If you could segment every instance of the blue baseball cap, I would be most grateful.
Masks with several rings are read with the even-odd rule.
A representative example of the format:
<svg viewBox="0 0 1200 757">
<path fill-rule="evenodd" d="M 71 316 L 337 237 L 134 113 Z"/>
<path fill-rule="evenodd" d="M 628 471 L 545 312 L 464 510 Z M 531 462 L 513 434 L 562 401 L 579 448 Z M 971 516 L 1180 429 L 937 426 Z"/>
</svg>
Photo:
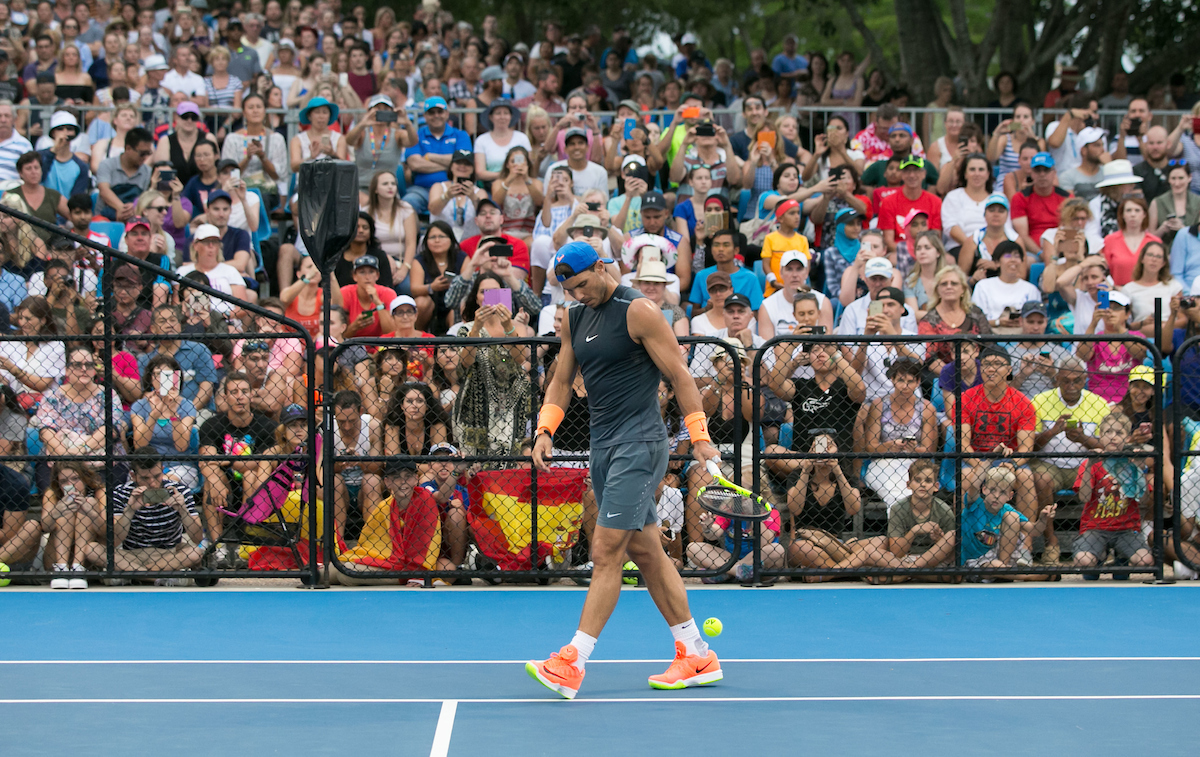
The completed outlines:
<svg viewBox="0 0 1200 757">
<path fill-rule="evenodd" d="M 985 203 L 985 208 L 997 205 L 1003 206 L 1006 210 L 1010 210 L 1010 205 L 1006 196 L 1002 193 L 993 193 L 986 198 Z"/>
<path fill-rule="evenodd" d="M 576 275 L 593 267 L 597 262 L 612 263 L 613 259 L 600 258 L 597 252 L 590 244 L 580 241 L 572 241 L 560 248 L 552 262 L 552 270 L 556 270 L 559 265 L 565 264 L 574 272 L 572 276 Z M 570 277 L 555 273 L 557 280 L 561 283 Z"/>
<path fill-rule="evenodd" d="M 429 97 L 424 100 L 423 108 L 425 113 L 434 108 L 449 109 L 446 101 L 443 97 L 437 96 L 433 97 Z"/>
<path fill-rule="evenodd" d="M 1046 152 L 1039 152 L 1031 159 L 1031 168 L 1043 167 L 1049 169 L 1053 169 L 1055 165 L 1054 160 L 1050 153 Z"/>
</svg>

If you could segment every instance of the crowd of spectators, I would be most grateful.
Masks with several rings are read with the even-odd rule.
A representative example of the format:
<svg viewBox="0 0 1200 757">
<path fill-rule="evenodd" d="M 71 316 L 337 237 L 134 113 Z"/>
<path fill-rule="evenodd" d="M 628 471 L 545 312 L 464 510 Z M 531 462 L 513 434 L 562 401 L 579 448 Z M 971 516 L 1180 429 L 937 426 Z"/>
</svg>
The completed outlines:
<svg viewBox="0 0 1200 757">
<path fill-rule="evenodd" d="M 106 491 L 95 459 L 110 447 L 137 460 L 114 468 L 114 536 L 121 569 L 191 569 L 209 558 L 232 566 L 246 556 L 221 541 L 230 516 L 272 481 L 281 463 L 244 457 L 306 449 L 308 408 L 334 413 L 335 452 L 381 460 L 335 462 L 336 482 L 320 482 L 345 559 L 363 568 L 454 569 L 472 560 L 466 482 L 486 466 L 403 461 L 407 456 L 519 456 L 528 450 L 530 408 L 555 365 L 556 348 L 511 340 L 560 334 L 572 300 L 553 274 L 554 253 L 570 240 L 593 245 L 618 281 L 656 302 L 676 334 L 717 340 L 687 350 L 716 445 L 780 506 L 782 517 L 764 524 L 762 550 L 768 567 L 935 567 L 951 562 L 1028 567 L 1060 563 L 1054 505 L 1071 489 L 1083 507 L 1074 563 L 1148 565 L 1145 444 L 1161 444 L 1172 467 L 1172 425 L 1198 415 L 1194 388 L 1162 409 L 1167 426 L 1156 431 L 1146 339 L 1168 355 L 1200 330 L 1200 108 L 1173 82 L 1172 99 L 1130 94 L 1121 79 L 1103 99 L 1075 89 L 1071 70 L 1043 104 L 1065 112 L 1043 125 L 1005 72 L 996 77 L 997 106 L 1010 115 L 975 118 L 955 104 L 956 82 L 939 78 L 931 111 L 906 121 L 907 92 L 850 54 L 801 53 L 792 35 L 772 61 L 759 49 L 741 73 L 726 59 L 710 62 L 689 33 L 671 62 L 635 52 L 628 30 L 568 32 L 551 22 L 534 44 L 508 42 L 489 15 L 478 29 L 427 2 L 402 21 L 393 9 L 256 0 L 157 8 L 154 0 L 11 3 L 0 6 L 0 203 L 215 289 L 219 299 L 130 264 L 111 271 L 113 322 L 122 340 L 104 357 L 100 257 L 58 233 L 0 212 L 0 328 L 21 339 L 0 341 L 0 445 L 8 453 L 82 458 L 4 467 L 0 561 L 45 564 L 59 589 L 87 586 L 74 572 L 105 565 Z M 344 159 L 357 164 L 361 207 L 351 241 L 332 261 L 331 326 L 324 328 L 322 274 L 298 234 L 297 173 L 306 161 Z M 747 573 L 749 534 L 703 516 L 693 494 L 708 473 L 683 463 L 671 468 L 659 492 L 666 547 L 682 565 Z M 556 447 L 569 465 L 587 466 L 587 388 L 578 380 Z M 960 478 L 920 457 L 952 448 L 956 437 L 971 454 L 961 477 L 962 531 L 944 501 Z M 349 338 L 433 338 L 492 339 L 460 347 L 337 346 Z M 248 335 L 287 331 L 249 305 L 300 323 L 316 345 L 316 374 L 307 374 L 304 338 Z M 661 401 L 676 455 L 689 451 L 669 386 Z M 1200 532 L 1180 514 L 1183 556 L 1195 563 Z M 861 520 L 872 506 L 887 520 L 886 536 L 863 537 Z M 937 340 L 941 337 L 1012 334 L 1012 343 Z M 923 336 L 926 340 L 853 342 L 875 336 Z M 1054 335 L 1108 336 L 1103 340 L 1045 341 Z M 595 526 L 585 491 L 581 533 Z M 1173 104 L 1198 118 L 1156 116 Z M 749 463 L 755 446 L 769 455 L 757 472 Z M 842 342 L 804 341 L 804 335 L 837 335 Z M 1089 451 L 1140 455 L 1089 459 Z M 763 381 L 745 381 L 758 359 Z M 41 515 L 26 515 L 33 490 Z M 1102 120 L 1100 106 L 1126 115 Z M 320 394 L 327 373 L 335 395 Z"/>
</svg>

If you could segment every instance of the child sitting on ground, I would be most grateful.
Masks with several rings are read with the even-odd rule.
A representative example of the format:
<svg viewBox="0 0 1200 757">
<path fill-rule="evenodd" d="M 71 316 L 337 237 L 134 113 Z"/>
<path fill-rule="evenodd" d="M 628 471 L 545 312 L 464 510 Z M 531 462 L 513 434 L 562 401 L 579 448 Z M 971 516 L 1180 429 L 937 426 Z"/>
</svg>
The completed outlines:
<svg viewBox="0 0 1200 757">
<path fill-rule="evenodd" d="M 964 506 L 961 518 L 962 565 L 966 567 L 1007 568 L 1032 564 L 1032 557 L 1023 545 L 1027 534 L 1040 532 L 1048 520 L 1052 520 L 1056 511 L 1056 504 L 1049 504 L 1039 512 L 1038 520 L 1032 523 L 1011 505 L 1015 495 L 1016 469 L 1011 460 L 1001 460 L 989 467 L 982 465 L 972 467 L 964 476 L 964 486 L 969 504 Z M 1011 576 L 1017 580 L 1046 580 L 1047 576 Z"/>
</svg>

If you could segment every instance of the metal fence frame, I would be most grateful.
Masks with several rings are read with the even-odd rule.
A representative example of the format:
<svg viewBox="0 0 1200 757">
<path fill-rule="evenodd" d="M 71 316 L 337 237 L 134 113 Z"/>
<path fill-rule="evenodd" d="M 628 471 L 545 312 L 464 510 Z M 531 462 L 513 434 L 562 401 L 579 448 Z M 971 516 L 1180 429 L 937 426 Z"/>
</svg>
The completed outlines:
<svg viewBox="0 0 1200 757">
<path fill-rule="evenodd" d="M 1031 574 L 1063 575 L 1070 574 L 1098 575 L 1104 573 L 1127 576 L 1132 573 L 1153 573 L 1157 581 L 1163 581 L 1163 460 L 1162 435 L 1155 435 L 1153 456 L 1154 524 L 1153 539 L 1149 546 L 1154 562 L 1151 569 L 1100 565 L 1091 569 L 1062 565 L 1056 567 L 1040 565 L 1029 568 L 966 568 L 961 566 L 961 539 L 956 536 L 953 566 L 926 568 L 886 569 L 870 567 L 847 569 L 789 568 L 760 572 L 759 560 L 755 561 L 756 577 L 785 577 L 808 578 L 833 577 L 944 576 L 990 578 Z M 968 341 L 975 342 L 985 349 L 986 345 L 1029 341 L 1064 343 L 1121 341 L 1142 344 L 1153 359 L 1157 376 L 1163 373 L 1163 358 L 1156 346 L 1147 339 L 1126 335 L 1117 338 L 1101 335 L 1038 335 L 1036 339 L 1024 338 L 1020 335 L 967 335 L 941 336 L 921 335 L 857 337 L 828 335 L 799 337 L 792 335 L 778 336 L 770 340 L 757 352 L 752 367 L 752 384 L 757 391 L 762 385 L 762 361 L 766 350 L 777 344 L 802 342 L 839 344 L 914 344 L 949 343 L 954 344 L 956 363 L 961 362 L 961 346 Z M 955 452 L 914 453 L 896 454 L 888 457 L 961 461 L 955 470 L 956 487 L 951 505 L 956 517 L 956 534 L 961 534 L 962 494 L 962 461 L 998 458 L 995 453 L 962 452 L 962 380 L 956 379 L 954 431 Z M 758 474 L 762 460 L 769 458 L 870 460 L 871 454 L 840 451 L 836 454 L 797 453 L 784 455 L 763 455 L 755 445 L 753 469 Z M 1110 453 L 1098 453 L 1071 455 L 1061 453 L 1029 452 L 1013 456 L 1035 460 L 1052 457 L 1078 457 L 1084 459 L 1122 456 Z M 1154 428 L 1162 428 L 1162 386 L 1155 383 Z M 756 391 L 752 411 L 753 425 L 758 426 L 761 412 L 760 392 Z"/>
<path fill-rule="evenodd" d="M 590 578 L 589 572 L 564 568 L 536 568 L 525 571 L 395 571 L 371 573 L 369 578 L 421 579 L 429 583 L 434 579 L 477 578 L 524 582 Z M 561 340 L 551 337 L 509 338 L 478 338 L 437 337 L 431 338 L 351 338 L 336 346 L 328 359 L 334 362 L 340 352 L 353 346 L 374 347 L 385 346 L 419 347 L 462 347 L 475 345 L 522 344 L 534 349 L 543 345 L 557 346 Z M 694 349 L 700 345 L 718 348 L 726 354 L 734 368 L 734 382 L 740 382 L 743 378 L 741 365 L 731 345 L 720 339 L 707 337 L 682 337 L 679 342 Z M 378 457 L 337 455 L 333 445 L 334 439 L 331 429 L 323 435 L 326 480 L 331 480 L 334 462 L 379 461 Z M 531 437 L 542 402 L 541 379 L 538 362 L 533 359 L 528 376 L 533 386 L 527 420 Z M 459 457 L 461 463 L 510 464 L 531 461 L 530 457 L 489 455 Z M 332 540 L 326 539 L 326 563 L 344 575 L 361 576 L 341 562 L 334 550 Z M 680 572 L 685 577 L 716 577 L 730 569 L 738 557 L 732 557 L 723 568 L 704 570 L 686 568 Z M 531 534 L 537 534 L 537 489 L 538 470 L 531 467 Z M 403 455 L 390 458 L 422 463 L 445 459 L 428 455 Z M 741 479 L 741 445 L 734 445 L 734 459 L 735 482 Z M 742 411 L 740 392 L 734 394 L 734 417 L 740 419 Z M 531 541 L 531 564 L 538 565 L 537 540 Z M 586 455 L 556 456 L 561 461 L 587 461 Z M 330 498 L 326 503 L 326 522 L 331 522 L 333 504 Z M 626 578 L 638 578 L 640 571 L 624 571 Z M 332 417 L 331 408 L 327 407 L 324 415 L 329 425 Z M 691 460 L 691 456 L 673 455 L 672 460 Z M 740 546 L 740 533 L 735 544 Z"/>
<path fill-rule="evenodd" d="M 1200 451 L 1191 450 L 1189 441 L 1184 439 L 1182 425 L 1177 419 L 1173 425 L 1172 448 L 1173 455 L 1176 459 L 1172 492 L 1172 514 L 1174 519 L 1171 531 L 1172 547 L 1178 561 L 1191 570 L 1200 572 L 1200 562 L 1190 560 L 1182 549 L 1181 518 L 1182 479 L 1187 461 L 1200 457 Z M 1173 403 L 1177 407 L 1182 406 L 1182 394 L 1184 383 L 1189 377 L 1184 375 L 1183 361 L 1188 352 L 1200 350 L 1200 334 L 1187 338 L 1173 353 L 1172 388 Z M 1200 377 L 1194 375 L 1189 378 L 1193 382 L 1197 381 Z"/>
<path fill-rule="evenodd" d="M 100 356 L 104 363 L 105 423 L 110 429 L 113 425 L 110 400 L 115 389 L 112 382 L 113 344 L 126 338 L 115 333 L 112 313 L 115 303 L 113 292 L 114 272 L 117 265 L 130 264 L 141 270 L 149 270 L 174 284 L 203 292 L 212 298 L 233 304 L 257 316 L 261 316 L 291 330 L 287 331 L 240 333 L 239 338 L 269 337 L 302 339 L 305 343 L 306 373 L 311 386 L 315 370 L 314 342 L 303 326 L 288 318 L 278 315 L 255 304 L 239 300 L 205 285 L 185 280 L 176 273 L 161 268 L 122 251 L 97 243 L 30 215 L 0 204 L 0 212 L 27 224 L 45 230 L 100 253 L 103 263 L 101 285 L 104 334 L 75 340 L 63 338 L 63 342 L 103 340 L 105 346 Z M 91 457 L 39 455 L 0 456 L 0 462 L 50 462 L 62 459 L 100 462 L 104 464 L 106 493 L 105 516 L 107 561 L 103 570 L 90 570 L 80 573 L 72 572 L 71 577 L 90 579 L 195 579 L 198 585 L 212 585 L 222 578 L 276 578 L 299 579 L 306 586 L 316 585 L 320 576 L 317 565 L 320 554 L 315 540 L 309 539 L 308 565 L 295 570 L 264 572 L 245 569 L 214 569 L 132 572 L 115 570 L 115 559 L 113 498 L 115 464 L 137 460 L 131 453 L 117 454 L 111 434 L 107 436 L 104 455 Z M 206 460 L 292 460 L 294 455 L 207 456 L 179 453 L 170 455 L 172 461 L 188 462 Z M 8 577 L 19 580 L 44 580 L 54 576 L 50 572 L 33 571 L 10 571 Z M 176 340 L 188 336 L 181 334 L 153 335 L 138 335 L 144 341 Z M 309 405 L 307 422 L 310 439 L 316 439 L 315 407 Z M 310 535 L 317 531 L 317 512 L 315 507 L 306 507 Z M 317 502 L 317 483 L 315 475 L 307 478 L 309 502 Z M 309 470 L 314 471 L 317 452 L 314 444 L 307 452 Z M 31 341 L 37 338 L 4 335 L 0 341 Z"/>
</svg>

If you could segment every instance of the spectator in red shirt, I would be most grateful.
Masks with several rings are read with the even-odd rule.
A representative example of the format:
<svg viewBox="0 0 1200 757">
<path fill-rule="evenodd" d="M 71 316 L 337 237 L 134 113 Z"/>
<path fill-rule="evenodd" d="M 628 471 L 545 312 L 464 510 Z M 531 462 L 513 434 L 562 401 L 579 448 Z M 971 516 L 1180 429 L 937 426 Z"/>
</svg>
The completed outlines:
<svg viewBox="0 0 1200 757">
<path fill-rule="evenodd" d="M 1031 165 L 1033 183 L 1015 194 L 1011 200 L 1011 215 L 1013 228 L 1018 232 L 1019 241 L 1027 252 L 1036 255 L 1040 254 L 1041 247 L 1039 241 L 1044 232 L 1058 226 L 1060 221 L 1059 209 L 1063 202 L 1070 197 L 1070 193 L 1058 187 L 1054 159 L 1048 152 L 1039 152 L 1032 158 Z"/>
<path fill-rule="evenodd" d="M 1031 401 L 1009 384 L 1012 379 L 1011 357 L 1001 345 L 989 345 L 982 350 L 980 364 L 983 383 L 962 393 L 962 428 L 963 450 L 968 453 L 984 454 L 994 452 L 1006 457 L 1032 451 L 1035 438 L 1036 414 Z M 1037 501 L 1032 472 L 1028 463 L 1019 457 L 1014 459 L 1017 464 L 1016 508 L 1031 521 L 1037 518 Z M 992 461 L 986 458 L 967 461 L 971 466 L 990 465 Z"/>
<path fill-rule="evenodd" d="M 341 291 L 348 322 L 345 331 L 345 338 L 379 336 L 396 330 L 393 318 L 385 303 L 390 303 L 397 297 L 393 289 L 377 285 L 379 275 L 377 258 L 372 255 L 362 255 L 354 261 L 353 277 L 355 282 L 342 287 Z"/>
<path fill-rule="evenodd" d="M 1153 560 L 1141 528 L 1141 507 L 1148 507 L 1151 493 L 1142 469 L 1150 462 L 1146 459 L 1108 458 L 1088 462 L 1081 466 L 1075 484 L 1084 509 L 1080 519 L 1080 533 L 1074 544 L 1074 564 L 1082 568 L 1103 564 L 1110 546 L 1116 553 L 1117 558 L 1136 566 L 1150 566 Z M 1098 431 L 1104 452 L 1118 452 L 1124 449 L 1131 433 L 1131 420 L 1121 412 L 1114 412 L 1100 422 Z"/>
<path fill-rule="evenodd" d="M 524 240 L 500 232 L 504 219 L 503 211 L 497 203 L 488 197 L 477 202 L 475 221 L 481 233 L 467 238 L 460 243 L 460 248 L 469 257 L 473 257 L 478 246 L 484 238 L 501 238 L 513 248 L 511 259 L 512 266 L 522 269 L 526 278 L 528 278 L 530 263 L 528 247 Z"/>
<path fill-rule="evenodd" d="M 913 210 L 927 215 L 930 229 L 941 230 L 941 200 L 935 195 L 921 188 L 926 175 L 924 159 L 911 154 L 900 163 L 902 190 L 882 200 L 879 212 L 878 228 L 883 231 L 885 243 L 889 252 L 896 252 L 897 241 L 907 240 L 905 227 Z"/>
</svg>

